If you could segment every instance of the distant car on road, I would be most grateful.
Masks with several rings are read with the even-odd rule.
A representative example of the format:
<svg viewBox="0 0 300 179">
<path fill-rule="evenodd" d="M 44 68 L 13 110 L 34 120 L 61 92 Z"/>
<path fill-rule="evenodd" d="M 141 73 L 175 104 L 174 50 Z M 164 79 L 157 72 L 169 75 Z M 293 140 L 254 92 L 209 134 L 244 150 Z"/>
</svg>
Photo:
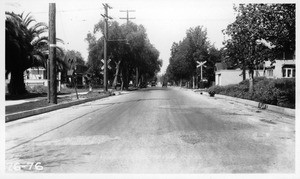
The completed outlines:
<svg viewBox="0 0 300 179">
<path fill-rule="evenodd" d="M 156 86 L 156 82 L 154 81 L 152 81 L 151 84 L 151 86 Z"/>
</svg>

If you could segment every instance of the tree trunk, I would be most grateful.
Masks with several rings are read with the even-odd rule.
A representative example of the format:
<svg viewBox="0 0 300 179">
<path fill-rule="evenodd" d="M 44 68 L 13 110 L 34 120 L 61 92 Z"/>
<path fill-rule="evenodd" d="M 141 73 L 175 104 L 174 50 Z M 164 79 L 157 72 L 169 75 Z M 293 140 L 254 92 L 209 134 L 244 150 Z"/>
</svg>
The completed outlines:
<svg viewBox="0 0 300 179">
<path fill-rule="evenodd" d="M 121 76 L 122 84 L 122 89 L 128 90 L 128 78 L 129 74 L 128 69 L 126 69 L 126 68 L 122 70 L 122 78 Z"/>
<path fill-rule="evenodd" d="M 118 76 L 120 67 L 121 60 L 117 63 L 116 64 L 116 71 L 113 83 L 113 88 L 116 88 Z"/>
<path fill-rule="evenodd" d="M 245 59 L 243 62 L 243 68 L 242 66 L 243 70 L 242 68 L 243 72 L 242 70 L 243 81 L 246 80 L 246 72 Z"/>
<path fill-rule="evenodd" d="M 252 94 L 253 92 L 253 79 L 254 78 L 250 77 L 249 82 L 249 93 Z"/>
<path fill-rule="evenodd" d="M 192 82 L 193 86 L 192 88 L 195 89 L 195 76 L 192 77 L 193 83 Z"/>
<path fill-rule="evenodd" d="M 252 94 L 253 92 L 253 87 L 254 89 L 253 85 L 255 85 L 253 83 L 254 71 L 251 69 L 249 69 L 249 93 Z"/>
<path fill-rule="evenodd" d="M 127 90 L 128 90 L 129 78 L 129 73 L 128 69 L 125 69 L 125 75 L 122 76 L 125 77 L 124 80 L 124 89 Z"/>
<path fill-rule="evenodd" d="M 120 80 L 121 78 L 121 92 L 123 90 L 124 86 L 124 82 L 123 78 L 124 74 L 123 76 L 123 71 L 122 69 Z"/>
<path fill-rule="evenodd" d="M 27 92 L 25 88 L 24 77 L 24 71 L 15 70 L 17 71 L 12 71 L 11 73 L 11 77 L 10 82 L 8 88 L 9 94 L 14 95 L 21 95 L 26 93 Z"/>
<path fill-rule="evenodd" d="M 138 67 L 136 67 L 136 74 L 135 87 L 138 87 L 139 81 L 139 76 Z"/>
</svg>

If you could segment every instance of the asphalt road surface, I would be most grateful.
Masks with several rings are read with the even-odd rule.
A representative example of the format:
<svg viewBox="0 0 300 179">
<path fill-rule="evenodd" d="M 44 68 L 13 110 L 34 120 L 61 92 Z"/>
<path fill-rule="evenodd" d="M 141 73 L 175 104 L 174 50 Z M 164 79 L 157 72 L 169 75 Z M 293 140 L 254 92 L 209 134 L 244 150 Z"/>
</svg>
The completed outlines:
<svg viewBox="0 0 300 179">
<path fill-rule="evenodd" d="M 295 172 L 295 122 L 294 118 L 263 110 L 259 110 L 254 107 L 231 101 L 201 95 L 177 88 L 168 88 L 153 87 L 103 99 L 15 121 L 6 124 L 6 172 L 15 172 L 96 173 L 291 173 Z"/>
</svg>

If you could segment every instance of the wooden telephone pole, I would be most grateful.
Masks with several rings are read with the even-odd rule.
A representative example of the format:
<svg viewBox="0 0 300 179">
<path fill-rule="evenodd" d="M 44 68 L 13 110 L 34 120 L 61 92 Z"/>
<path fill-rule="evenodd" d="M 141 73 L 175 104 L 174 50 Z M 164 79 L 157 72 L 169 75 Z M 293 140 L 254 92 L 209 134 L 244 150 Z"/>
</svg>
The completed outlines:
<svg viewBox="0 0 300 179">
<path fill-rule="evenodd" d="M 127 25 L 128 27 L 129 19 L 131 19 L 135 19 L 135 17 L 131 17 L 131 18 L 129 16 L 129 12 L 135 12 L 135 10 L 120 10 L 120 12 L 126 12 L 127 15 L 126 18 L 119 18 L 122 19 L 126 19 L 127 21 Z M 136 67 L 136 75 L 135 86 L 138 87 L 138 74 L 139 76 L 138 71 L 138 67 Z"/>
<path fill-rule="evenodd" d="M 108 7 L 109 9 L 113 8 L 111 7 L 107 4 L 103 4 L 105 10 L 105 14 L 104 15 L 102 14 L 103 17 L 105 22 L 104 25 L 104 91 L 108 91 L 107 82 L 107 51 L 108 35 L 108 20 L 110 17 L 108 15 Z"/>
<path fill-rule="evenodd" d="M 56 76 L 57 78 L 56 71 L 56 29 L 55 25 L 56 11 L 56 4 L 54 3 L 49 3 L 49 60 L 50 62 L 48 63 L 50 67 L 48 68 L 49 70 L 49 74 L 48 78 L 50 79 L 49 89 L 48 94 L 49 92 L 48 98 L 49 96 L 49 102 L 55 104 L 57 104 L 57 83 Z"/>
</svg>

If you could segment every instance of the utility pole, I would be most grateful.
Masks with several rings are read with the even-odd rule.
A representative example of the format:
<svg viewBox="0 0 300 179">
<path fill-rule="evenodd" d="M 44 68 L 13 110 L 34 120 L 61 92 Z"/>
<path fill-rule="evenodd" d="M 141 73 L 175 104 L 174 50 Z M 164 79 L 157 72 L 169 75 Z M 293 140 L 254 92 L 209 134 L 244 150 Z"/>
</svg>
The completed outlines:
<svg viewBox="0 0 300 179">
<path fill-rule="evenodd" d="M 126 19 L 127 21 L 127 26 L 129 22 L 129 19 L 135 19 L 135 17 L 130 18 L 129 16 L 129 12 L 135 12 L 135 10 L 120 10 L 120 12 L 126 12 L 127 14 L 126 18 L 119 18 L 122 19 Z"/>
<path fill-rule="evenodd" d="M 129 23 L 129 19 L 131 19 L 135 19 L 135 17 L 131 17 L 131 18 L 129 16 L 129 12 L 135 12 L 135 10 L 120 10 L 120 12 L 126 12 L 126 16 L 127 14 L 126 18 L 119 18 L 122 19 L 126 19 L 127 21 L 127 27 Z M 138 67 L 136 67 L 136 75 L 135 86 L 138 87 L 138 74 L 139 76 L 138 71 Z"/>
<path fill-rule="evenodd" d="M 105 24 L 104 22 L 104 91 L 107 91 L 108 90 L 107 85 L 107 51 L 108 35 L 108 18 L 111 18 L 108 15 L 108 8 L 110 9 L 113 8 L 108 5 L 109 4 L 104 3 L 106 4 L 103 4 L 105 10 L 105 14 L 104 15 L 100 14 L 104 17 Z"/>
<path fill-rule="evenodd" d="M 48 93 L 49 93 L 49 102 L 55 104 L 57 104 L 57 95 L 56 72 L 56 31 L 55 27 L 56 9 L 56 4 L 54 3 L 49 3 L 49 57 L 50 65 L 49 69 L 50 73 L 49 77 L 50 79 L 50 85 Z"/>
<path fill-rule="evenodd" d="M 46 69 L 47 73 L 47 90 L 48 88 L 47 94 L 47 99 L 49 104 L 50 102 L 50 59 L 48 54 L 47 63 Z"/>
</svg>

